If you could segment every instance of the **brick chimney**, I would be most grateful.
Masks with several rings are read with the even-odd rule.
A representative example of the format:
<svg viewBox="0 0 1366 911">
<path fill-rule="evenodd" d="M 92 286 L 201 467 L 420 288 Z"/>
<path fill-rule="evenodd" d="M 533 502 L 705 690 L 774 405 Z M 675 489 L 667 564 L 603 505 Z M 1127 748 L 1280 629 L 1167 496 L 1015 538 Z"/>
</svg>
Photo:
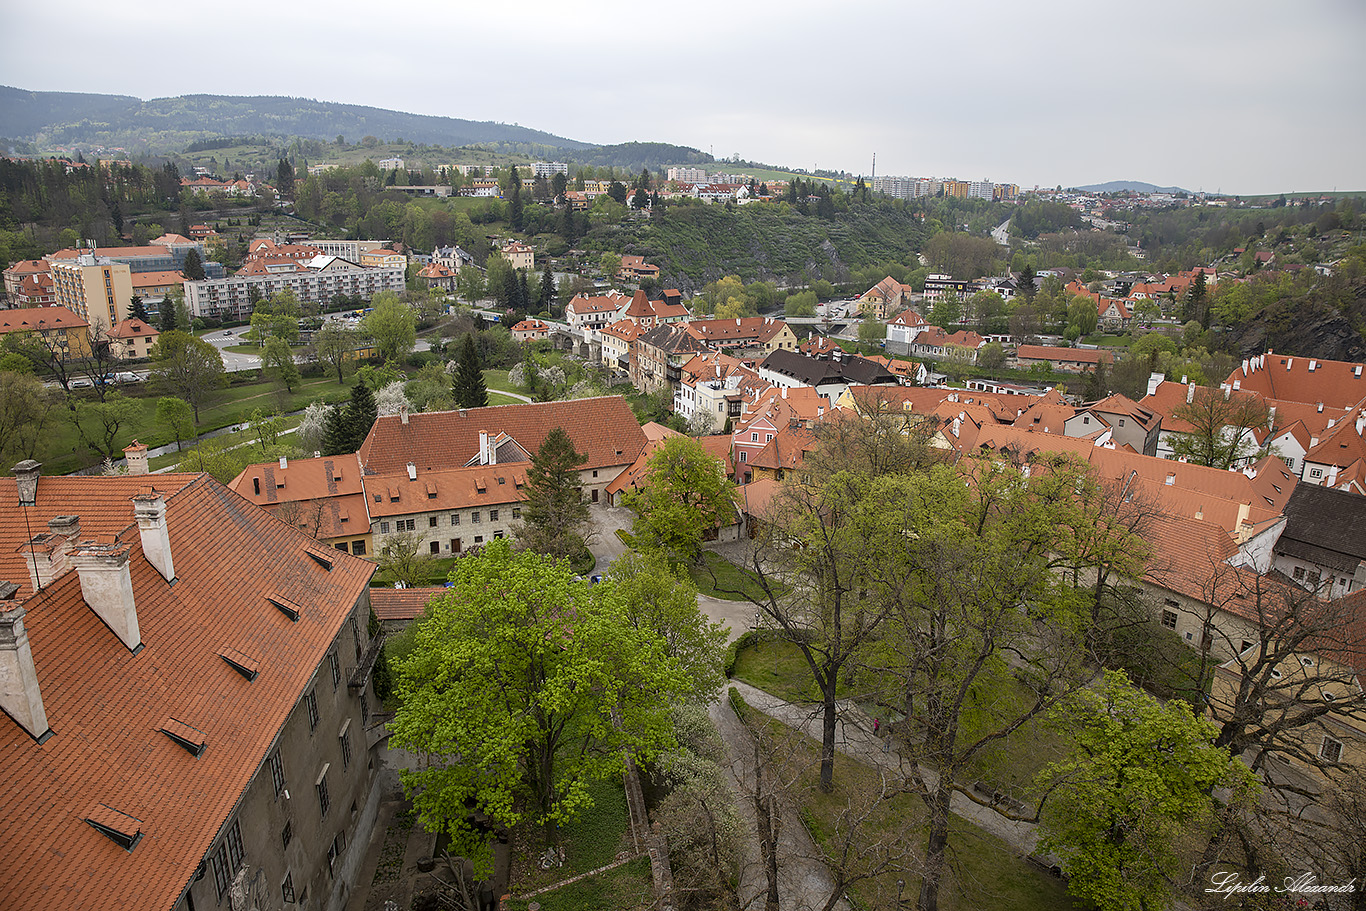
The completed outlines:
<svg viewBox="0 0 1366 911">
<path fill-rule="evenodd" d="M 123 451 L 125 455 L 129 475 L 138 476 L 149 474 L 147 447 L 135 439 Z"/>
<path fill-rule="evenodd" d="M 137 651 L 142 645 L 134 601 L 129 564 L 129 546 L 121 544 L 84 544 L 70 556 L 78 572 L 83 597 L 86 603 L 120 639 L 130 650 Z"/>
<path fill-rule="evenodd" d="M 169 536 L 165 498 L 152 487 L 142 489 L 133 499 L 134 516 L 139 528 L 143 553 L 148 562 L 169 582 L 176 579 Z"/>
<path fill-rule="evenodd" d="M 23 620 L 25 608 L 14 599 L 18 588 L 14 582 L 0 582 L 0 706 L 40 743 L 51 735 L 41 696 L 32 654 Z"/>
</svg>

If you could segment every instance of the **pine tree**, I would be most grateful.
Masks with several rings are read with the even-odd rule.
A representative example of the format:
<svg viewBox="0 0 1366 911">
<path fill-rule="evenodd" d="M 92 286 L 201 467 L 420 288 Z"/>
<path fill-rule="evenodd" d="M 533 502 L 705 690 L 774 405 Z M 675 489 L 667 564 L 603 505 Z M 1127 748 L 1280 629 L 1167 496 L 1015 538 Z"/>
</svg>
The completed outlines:
<svg viewBox="0 0 1366 911">
<path fill-rule="evenodd" d="M 150 319 L 141 296 L 133 295 L 130 300 L 129 314 L 131 318 L 138 319 L 150 325 Z"/>
<path fill-rule="evenodd" d="M 541 311 L 552 314 L 556 295 L 556 290 L 552 271 L 548 263 L 542 272 L 538 304 Z"/>
<path fill-rule="evenodd" d="M 559 558 L 574 558 L 584 549 L 584 540 L 580 530 L 588 519 L 588 507 L 581 494 L 578 469 L 588 457 L 577 452 L 571 439 L 563 428 L 557 427 L 550 431 L 532 459 L 531 465 L 527 470 L 526 500 L 522 506 L 523 524 L 514 531 L 520 546 Z"/>
<path fill-rule="evenodd" d="M 331 406 L 326 413 L 323 446 L 323 455 L 336 455 L 355 451 L 351 446 L 351 440 L 347 417 L 347 407 L 342 405 Z"/>
<path fill-rule="evenodd" d="M 378 415 L 377 405 L 372 392 L 362 380 L 352 388 L 350 401 L 346 407 L 345 424 L 350 445 L 344 452 L 356 452 L 363 443 Z"/>
<path fill-rule="evenodd" d="M 528 277 L 526 270 L 518 270 L 518 283 L 515 308 L 520 312 L 524 313 L 530 308 L 531 300 L 531 296 Z"/>
<path fill-rule="evenodd" d="M 483 377 L 479 358 L 472 335 L 467 334 L 463 343 L 452 388 L 453 396 L 456 406 L 460 408 L 486 407 L 488 403 L 487 389 Z"/>
<path fill-rule="evenodd" d="M 521 190 L 521 181 L 517 169 L 512 167 L 508 190 L 508 217 L 509 223 L 513 230 L 520 231 L 524 228 L 524 219 L 523 206 L 520 194 Z"/>
<path fill-rule="evenodd" d="M 201 258 L 197 250 L 192 248 L 188 252 L 185 259 L 182 271 L 185 276 L 188 280 L 197 281 L 205 280 L 206 274 L 203 268 Z"/>
<path fill-rule="evenodd" d="M 163 333 L 177 330 L 177 313 L 176 302 L 173 295 L 169 294 L 159 303 L 158 320 L 158 328 Z"/>
</svg>

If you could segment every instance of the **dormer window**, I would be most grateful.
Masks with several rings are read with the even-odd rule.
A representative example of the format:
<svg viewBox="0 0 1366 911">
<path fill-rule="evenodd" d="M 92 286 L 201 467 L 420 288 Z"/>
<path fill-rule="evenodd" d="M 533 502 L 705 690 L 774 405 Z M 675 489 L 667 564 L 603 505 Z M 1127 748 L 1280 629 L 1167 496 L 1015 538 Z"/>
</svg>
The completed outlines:
<svg viewBox="0 0 1366 911">
<path fill-rule="evenodd" d="M 200 756 L 206 747 L 206 738 L 203 732 L 173 718 L 168 718 L 159 729 L 174 742 L 196 757 Z"/>
<path fill-rule="evenodd" d="M 141 820 L 114 809 L 101 802 L 84 818 L 88 824 L 126 850 L 131 852 L 142 838 Z"/>
</svg>

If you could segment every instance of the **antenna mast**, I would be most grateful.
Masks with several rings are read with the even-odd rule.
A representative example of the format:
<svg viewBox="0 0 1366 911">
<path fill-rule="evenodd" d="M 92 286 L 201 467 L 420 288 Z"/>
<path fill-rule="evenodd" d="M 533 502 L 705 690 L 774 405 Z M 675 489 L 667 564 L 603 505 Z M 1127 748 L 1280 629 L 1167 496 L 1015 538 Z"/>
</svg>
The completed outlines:
<svg viewBox="0 0 1366 911">
<path fill-rule="evenodd" d="M 872 171 L 871 178 L 875 181 L 876 173 L 876 154 L 877 153 L 873 152 L 872 157 Z"/>
</svg>

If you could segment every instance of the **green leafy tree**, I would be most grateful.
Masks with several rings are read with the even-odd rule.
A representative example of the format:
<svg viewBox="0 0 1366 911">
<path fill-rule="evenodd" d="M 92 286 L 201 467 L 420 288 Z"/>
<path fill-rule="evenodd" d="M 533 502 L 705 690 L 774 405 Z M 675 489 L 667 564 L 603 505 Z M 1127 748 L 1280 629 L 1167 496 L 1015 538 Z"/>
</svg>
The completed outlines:
<svg viewBox="0 0 1366 911">
<path fill-rule="evenodd" d="M 525 218 L 523 201 L 521 197 L 521 180 L 517 168 L 513 166 L 510 170 L 510 175 L 507 189 L 508 203 L 507 208 L 509 225 L 516 231 L 522 231 L 525 226 Z"/>
<path fill-rule="evenodd" d="M 572 558 L 581 554 L 586 543 L 582 531 L 588 521 L 589 511 L 581 493 L 578 469 L 588 457 L 577 452 L 568 434 L 558 426 L 549 432 L 535 454 L 527 471 L 526 500 L 522 506 L 522 524 L 516 528 L 515 534 L 520 547 L 558 558 Z"/>
<path fill-rule="evenodd" d="M 732 524 L 736 519 L 736 487 L 726 476 L 720 464 L 697 441 L 687 437 L 674 437 L 665 441 L 647 462 L 647 480 L 643 489 L 629 494 L 627 501 L 636 513 L 633 531 L 638 545 L 644 550 L 659 552 L 674 565 L 698 561 L 704 537 L 715 529 Z"/>
<path fill-rule="evenodd" d="M 721 624 L 710 622 L 698 609 L 696 588 L 687 577 L 676 574 L 659 555 L 645 555 L 629 552 L 614 561 L 608 577 L 621 595 L 627 618 L 633 627 L 653 633 L 663 639 L 666 654 L 675 659 L 691 683 L 691 700 L 700 703 L 714 702 L 725 680 L 722 670 L 722 657 L 726 649 L 727 631 Z"/>
<path fill-rule="evenodd" d="M 473 859 L 478 876 L 492 869 L 488 841 L 470 826 L 470 807 L 484 814 L 503 831 L 523 822 L 543 826 L 548 836 L 591 804 L 589 783 L 622 775 L 628 752 L 635 761 L 647 762 L 674 743 L 668 707 L 687 693 L 688 681 L 655 633 L 631 625 L 616 586 L 576 580 L 567 563 L 528 551 L 514 552 L 505 541 L 494 541 L 482 554 L 456 561 L 448 594 L 428 607 L 428 616 L 417 623 L 414 648 L 398 667 L 399 712 L 391 723 L 392 743 L 433 757 L 429 768 L 400 774 L 425 827 L 450 833 L 453 851 Z"/>
<path fill-rule="evenodd" d="M 43 436 L 48 420 L 59 397 L 54 391 L 50 391 L 28 370 L 22 371 L 0 370 L 0 457 L 12 460 L 5 464 L 12 464 L 19 459 L 32 459 Z"/>
<path fill-rule="evenodd" d="M 481 300 L 486 296 L 487 291 L 483 272 L 477 267 L 467 263 L 458 270 L 456 277 L 456 290 L 459 296 L 470 303 Z"/>
<path fill-rule="evenodd" d="M 183 451 L 182 442 L 194 438 L 196 429 L 193 407 L 186 400 L 172 396 L 166 396 L 158 399 L 156 409 L 156 424 L 170 430 L 176 442 L 178 452 Z"/>
<path fill-rule="evenodd" d="M 275 372 L 278 381 L 284 385 L 287 392 L 291 393 L 300 380 L 300 374 L 289 346 L 282 338 L 272 337 L 267 341 L 261 356 L 262 369 Z"/>
<path fill-rule="evenodd" d="M 885 325 L 870 314 L 860 321 L 858 329 L 859 341 L 866 345 L 875 345 L 885 338 Z"/>
<path fill-rule="evenodd" d="M 313 335 L 313 347 L 319 362 L 330 368 L 335 369 L 339 385 L 344 382 L 343 369 L 360 342 L 356 332 L 337 322 L 329 321 Z"/>
<path fill-rule="evenodd" d="M 467 334 L 463 343 L 452 386 L 452 391 L 455 404 L 460 408 L 475 408 L 488 406 L 488 396 L 478 353 L 472 335 Z"/>
<path fill-rule="evenodd" d="M 428 581 L 430 556 L 422 551 L 422 536 L 414 532 L 401 532 L 384 537 L 376 555 L 380 570 L 395 581 L 410 587 L 424 584 Z"/>
<path fill-rule="evenodd" d="M 1067 307 L 1067 318 L 1069 326 L 1076 327 L 1080 336 L 1086 336 L 1092 334 L 1097 328 L 1099 315 L 1095 301 L 1090 298 L 1079 296 L 1073 296 Z"/>
<path fill-rule="evenodd" d="M 928 321 L 932 324 L 948 330 L 958 323 L 962 317 L 962 302 L 958 295 L 952 292 L 947 292 L 933 302 Z"/>
<path fill-rule="evenodd" d="M 73 407 L 69 414 L 80 439 L 103 459 L 118 459 L 122 445 L 126 445 L 131 436 L 128 432 L 132 424 L 140 418 L 143 410 L 139 401 L 126 398 L 117 392 L 112 392 L 102 401 L 88 401 L 73 399 L 71 403 Z"/>
<path fill-rule="evenodd" d="M 402 302 L 391 292 L 381 292 L 372 299 L 372 312 L 366 316 L 363 325 L 364 332 L 374 339 L 380 356 L 386 360 L 401 361 L 413 348 L 416 338 L 416 315 L 412 308 Z"/>
<path fill-rule="evenodd" d="M 1054 790 L 1045 815 L 1041 847 L 1061 856 L 1071 894 L 1105 911 L 1129 911 L 1168 906 L 1178 897 L 1172 886 L 1186 866 L 1181 847 L 1203 829 L 1207 831 L 1214 817 L 1210 793 L 1226 787 L 1243 803 L 1256 786 L 1250 771 L 1213 743 L 1218 728 L 1179 699 L 1164 704 L 1131 685 L 1122 672 L 1107 670 L 1102 687 L 1078 691 L 1050 714 L 1050 720 L 1075 747 L 1072 757 L 1049 766 L 1042 775 Z"/>
<path fill-rule="evenodd" d="M 161 333 L 171 332 L 179 328 L 177 324 L 178 316 L 178 296 L 180 292 L 172 291 L 165 296 L 158 306 L 158 328 Z M 188 330 L 190 326 L 185 326 L 184 329 Z"/>
<path fill-rule="evenodd" d="M 542 272 L 537 303 L 540 310 L 553 315 L 556 296 L 556 290 L 554 278 L 549 264 L 547 263 Z"/>
<path fill-rule="evenodd" d="M 151 352 L 153 363 L 149 378 L 168 394 L 174 394 L 189 402 L 193 409 L 196 423 L 200 417 L 200 410 L 216 390 L 226 382 L 222 356 L 215 346 L 184 331 L 175 330 L 161 333 Z"/>
</svg>

